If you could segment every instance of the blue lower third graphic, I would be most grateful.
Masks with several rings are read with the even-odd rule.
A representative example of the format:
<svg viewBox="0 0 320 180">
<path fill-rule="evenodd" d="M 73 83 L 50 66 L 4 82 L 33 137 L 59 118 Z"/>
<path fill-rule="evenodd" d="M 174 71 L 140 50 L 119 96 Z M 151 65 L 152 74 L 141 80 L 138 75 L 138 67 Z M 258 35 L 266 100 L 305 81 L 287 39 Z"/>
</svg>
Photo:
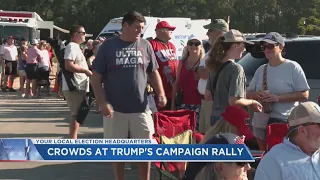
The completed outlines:
<svg viewBox="0 0 320 180">
<path fill-rule="evenodd" d="M 0 139 L 0 160 L 5 161 L 42 161 L 83 161 L 88 162 L 92 161 L 111 162 L 125 162 L 129 161 L 134 162 L 144 162 L 148 161 L 153 162 L 165 161 L 172 162 L 190 161 L 197 162 L 232 162 L 243 161 L 250 162 L 254 161 L 252 156 L 246 146 L 242 144 L 226 145 L 199 144 L 187 145 L 141 144 L 85 144 L 81 143 L 71 144 L 66 143 L 62 144 L 54 143 L 48 144 L 34 143 L 29 139 Z"/>
<path fill-rule="evenodd" d="M 0 160 L 22 161 L 27 160 L 25 161 L 34 160 L 43 160 L 43 159 L 33 144 L 30 139 L 0 139 Z"/>
</svg>

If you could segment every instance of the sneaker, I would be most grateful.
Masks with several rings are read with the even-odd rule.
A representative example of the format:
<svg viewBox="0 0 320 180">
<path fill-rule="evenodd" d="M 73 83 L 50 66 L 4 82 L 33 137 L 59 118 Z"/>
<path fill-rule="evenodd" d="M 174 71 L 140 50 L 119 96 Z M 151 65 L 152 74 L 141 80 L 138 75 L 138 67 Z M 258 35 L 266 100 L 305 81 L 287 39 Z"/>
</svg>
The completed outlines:
<svg viewBox="0 0 320 180">
<path fill-rule="evenodd" d="M 21 96 L 23 98 L 27 97 L 26 96 L 24 92 Z"/>
<path fill-rule="evenodd" d="M 12 88 L 9 88 L 9 92 L 18 92 Z"/>
</svg>

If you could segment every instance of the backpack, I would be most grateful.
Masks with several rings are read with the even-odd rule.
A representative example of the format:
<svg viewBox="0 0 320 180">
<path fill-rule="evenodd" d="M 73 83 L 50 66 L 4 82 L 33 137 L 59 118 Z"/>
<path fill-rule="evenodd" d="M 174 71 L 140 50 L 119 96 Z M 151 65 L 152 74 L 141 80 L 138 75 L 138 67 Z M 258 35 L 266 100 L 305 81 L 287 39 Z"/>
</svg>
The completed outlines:
<svg viewBox="0 0 320 180">
<path fill-rule="evenodd" d="M 74 73 L 69 71 L 65 69 L 65 59 L 64 61 L 65 48 L 60 49 L 60 47 L 59 47 L 54 48 L 54 49 L 56 53 L 56 57 L 59 63 L 60 70 L 64 76 L 66 81 L 66 83 L 69 89 L 69 91 L 73 91 L 78 90 L 76 81 L 75 80 Z"/>
</svg>

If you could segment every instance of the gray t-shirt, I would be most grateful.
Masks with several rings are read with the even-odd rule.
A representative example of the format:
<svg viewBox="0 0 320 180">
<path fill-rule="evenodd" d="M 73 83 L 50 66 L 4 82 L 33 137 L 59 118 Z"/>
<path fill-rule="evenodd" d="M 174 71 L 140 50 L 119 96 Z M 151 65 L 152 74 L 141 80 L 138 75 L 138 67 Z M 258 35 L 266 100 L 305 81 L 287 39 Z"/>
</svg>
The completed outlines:
<svg viewBox="0 0 320 180">
<path fill-rule="evenodd" d="M 146 90 L 148 73 L 149 74 L 158 69 L 158 65 L 150 43 L 144 39 L 140 39 L 135 42 L 126 42 L 121 40 L 119 36 L 116 36 L 105 41 L 100 47 L 96 59 L 93 61 L 92 70 L 103 76 L 104 88 L 107 100 L 113 107 L 115 111 L 123 113 L 137 113 L 144 112 L 149 109 Z"/>
<path fill-rule="evenodd" d="M 220 73 L 214 94 L 213 104 L 212 109 L 213 109 L 211 117 L 212 116 L 219 117 L 225 110 L 226 107 L 229 106 L 229 96 L 243 98 L 245 98 L 246 92 L 246 77 L 242 66 L 234 62 L 232 62 L 227 65 L 224 68 Z M 211 91 L 212 92 L 213 81 L 215 74 L 216 73 L 210 73 L 210 75 L 207 84 L 207 90 Z"/>
<path fill-rule="evenodd" d="M 268 90 L 272 93 L 278 95 L 297 92 L 300 91 L 305 91 L 310 89 L 309 85 L 308 85 L 304 71 L 298 63 L 287 59 L 286 61 L 279 66 L 273 67 L 268 64 L 267 71 L 267 82 Z M 253 117 L 254 124 L 257 117 L 260 122 L 266 125 L 265 121 L 270 117 L 275 118 L 286 120 L 290 113 L 292 108 L 298 105 L 298 102 L 289 102 L 285 103 L 276 103 L 272 104 L 272 112 L 268 116 L 262 115 L 265 113 L 255 113 Z M 257 69 L 251 82 L 248 88 L 248 91 L 258 91 L 262 90 L 263 78 L 263 70 L 266 65 L 262 65 Z M 260 126 L 257 123 L 256 126 Z"/>
</svg>

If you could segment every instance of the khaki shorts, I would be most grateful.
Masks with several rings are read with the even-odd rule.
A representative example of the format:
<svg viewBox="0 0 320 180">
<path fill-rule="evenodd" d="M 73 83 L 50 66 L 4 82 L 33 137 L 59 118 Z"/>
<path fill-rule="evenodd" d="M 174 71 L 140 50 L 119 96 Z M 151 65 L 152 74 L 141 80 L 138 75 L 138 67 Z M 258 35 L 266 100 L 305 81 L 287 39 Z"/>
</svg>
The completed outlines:
<svg viewBox="0 0 320 180">
<path fill-rule="evenodd" d="M 19 70 L 19 76 L 21 77 L 25 77 L 26 75 L 26 74 L 25 70 Z"/>
<path fill-rule="evenodd" d="M 138 113 L 126 113 L 114 112 L 113 114 L 113 118 L 111 118 L 103 117 L 104 137 L 104 138 L 109 139 L 115 138 L 116 139 L 151 139 L 153 134 L 154 134 L 154 124 L 151 111 L 146 111 L 148 112 Z"/>
<path fill-rule="evenodd" d="M 69 108 L 72 116 L 76 116 L 78 113 L 78 111 L 82 102 L 86 97 L 86 92 L 84 91 L 63 91 L 63 93 L 65 97 Z"/>
<path fill-rule="evenodd" d="M 202 133 L 206 133 L 206 132 L 211 126 L 211 119 L 212 107 L 213 101 L 207 101 L 203 99 L 202 99 L 200 111 L 199 126 L 199 131 Z"/>
</svg>

